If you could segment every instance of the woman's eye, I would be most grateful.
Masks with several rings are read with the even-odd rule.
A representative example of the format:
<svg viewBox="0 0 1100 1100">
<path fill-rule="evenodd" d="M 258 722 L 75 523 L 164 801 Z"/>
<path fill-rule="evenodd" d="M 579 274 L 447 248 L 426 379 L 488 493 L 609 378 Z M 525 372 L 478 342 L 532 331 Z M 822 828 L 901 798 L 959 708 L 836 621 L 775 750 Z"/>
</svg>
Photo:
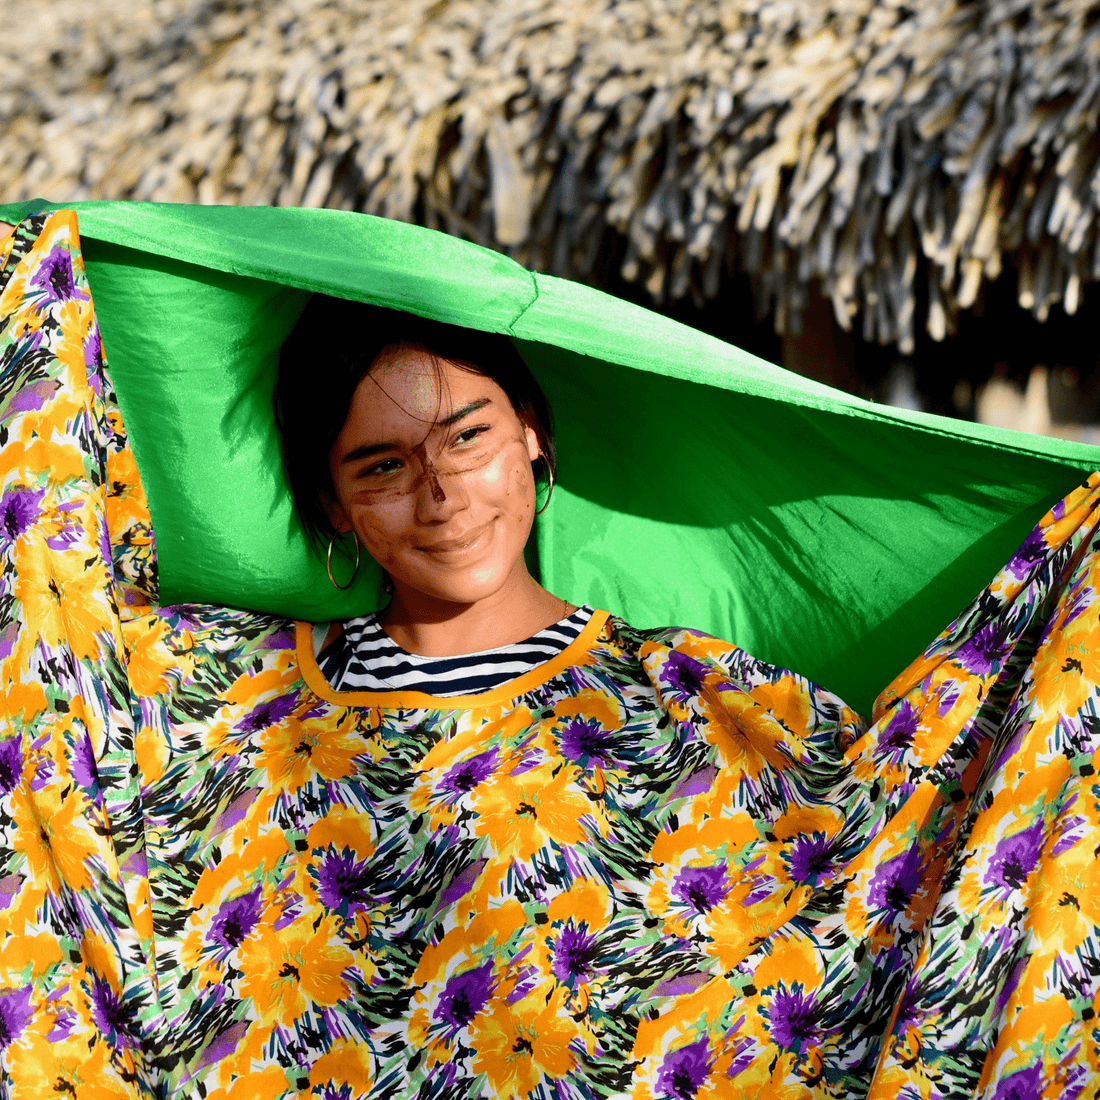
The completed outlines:
<svg viewBox="0 0 1100 1100">
<path fill-rule="evenodd" d="M 396 459 L 388 459 L 374 465 L 364 470 L 360 476 L 365 477 L 388 474 L 397 471 L 401 466 L 401 462 Z"/>
<path fill-rule="evenodd" d="M 454 442 L 459 444 L 472 442 L 479 436 L 489 430 L 487 425 L 469 427 L 459 432 L 454 438 Z"/>
</svg>

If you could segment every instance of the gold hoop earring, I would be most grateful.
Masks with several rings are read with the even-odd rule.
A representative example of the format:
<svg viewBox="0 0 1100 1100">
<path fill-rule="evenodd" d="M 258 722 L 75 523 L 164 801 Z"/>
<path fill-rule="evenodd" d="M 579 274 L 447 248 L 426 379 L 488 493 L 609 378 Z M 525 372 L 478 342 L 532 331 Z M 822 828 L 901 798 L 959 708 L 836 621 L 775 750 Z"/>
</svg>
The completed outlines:
<svg viewBox="0 0 1100 1100">
<path fill-rule="evenodd" d="M 353 531 L 353 537 L 355 541 L 356 553 L 355 566 L 351 577 L 347 583 L 343 585 L 338 584 L 334 577 L 332 569 L 332 556 L 335 534 L 330 537 L 327 555 L 327 566 L 328 576 L 332 585 L 337 589 L 343 591 L 349 589 L 355 581 L 360 565 L 361 549 L 357 536 Z"/>
<path fill-rule="evenodd" d="M 536 516 L 543 514 L 546 510 L 550 502 L 554 488 L 555 481 L 553 471 L 547 463 L 547 471 L 549 479 L 549 487 L 546 499 L 542 507 L 534 512 Z"/>
</svg>

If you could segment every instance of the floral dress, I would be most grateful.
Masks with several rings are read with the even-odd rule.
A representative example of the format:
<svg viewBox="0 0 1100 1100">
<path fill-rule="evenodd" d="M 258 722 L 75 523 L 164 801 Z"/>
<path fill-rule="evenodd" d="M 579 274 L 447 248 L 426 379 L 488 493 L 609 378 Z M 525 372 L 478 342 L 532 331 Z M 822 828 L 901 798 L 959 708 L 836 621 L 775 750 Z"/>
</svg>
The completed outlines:
<svg viewBox="0 0 1100 1100">
<path fill-rule="evenodd" d="M 1098 477 L 1056 506 L 984 592 L 880 697 L 870 726 L 825 689 L 690 629 L 638 630 L 599 611 L 567 650 L 535 671 L 488 692 L 445 699 L 405 692 L 334 693 L 315 664 L 308 624 L 206 605 L 157 607 L 155 547 L 146 502 L 110 384 L 70 211 L 28 218 L 0 253 L 0 1097 L 184 1100 L 561 1098 L 828 1097 L 1092 1097 L 1100 1087 L 1096 1013 L 1100 990 L 1100 600 L 1096 597 Z"/>
</svg>

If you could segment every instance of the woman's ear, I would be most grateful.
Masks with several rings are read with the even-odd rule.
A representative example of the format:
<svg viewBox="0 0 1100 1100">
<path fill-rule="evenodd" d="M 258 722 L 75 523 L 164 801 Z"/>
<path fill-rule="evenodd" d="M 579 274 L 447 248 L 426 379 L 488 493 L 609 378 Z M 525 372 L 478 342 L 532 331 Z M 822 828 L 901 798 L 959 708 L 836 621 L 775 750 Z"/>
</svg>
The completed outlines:
<svg viewBox="0 0 1100 1100">
<path fill-rule="evenodd" d="M 542 454 L 537 435 L 533 427 L 524 422 L 524 432 L 529 459 L 533 464 Z"/>
<path fill-rule="evenodd" d="M 353 526 L 342 505 L 327 494 L 322 494 L 320 500 L 330 522 L 337 533 L 343 534 L 352 530 Z"/>
</svg>

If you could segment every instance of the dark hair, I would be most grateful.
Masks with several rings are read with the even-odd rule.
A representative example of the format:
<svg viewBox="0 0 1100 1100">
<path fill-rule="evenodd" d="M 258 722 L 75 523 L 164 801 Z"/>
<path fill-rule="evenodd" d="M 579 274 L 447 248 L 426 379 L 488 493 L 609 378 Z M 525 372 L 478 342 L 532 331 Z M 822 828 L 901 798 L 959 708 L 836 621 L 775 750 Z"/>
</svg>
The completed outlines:
<svg viewBox="0 0 1100 1100">
<path fill-rule="evenodd" d="M 553 477 L 555 468 L 552 412 L 543 391 L 508 337 L 422 318 L 417 315 L 315 293 L 280 350 L 278 377 L 273 397 L 276 424 L 281 432 L 284 463 L 297 510 L 308 535 L 315 543 L 334 531 L 321 499 L 335 496 L 328 456 L 345 422 L 355 390 L 385 348 L 408 344 L 494 380 L 506 394 L 519 418 L 534 430 L 543 457 L 535 463 L 536 478 Z"/>
</svg>

